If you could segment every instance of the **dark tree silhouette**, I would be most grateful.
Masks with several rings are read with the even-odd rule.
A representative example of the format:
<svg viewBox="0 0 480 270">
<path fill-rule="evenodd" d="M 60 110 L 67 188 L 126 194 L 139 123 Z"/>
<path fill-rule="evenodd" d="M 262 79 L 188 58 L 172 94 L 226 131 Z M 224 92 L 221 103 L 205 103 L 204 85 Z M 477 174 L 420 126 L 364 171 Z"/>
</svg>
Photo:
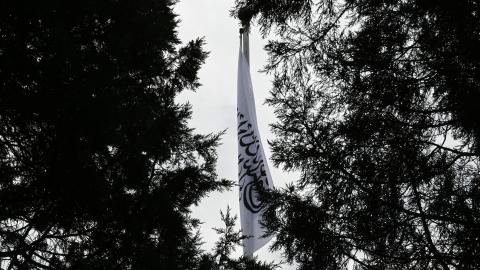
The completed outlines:
<svg viewBox="0 0 480 270">
<path fill-rule="evenodd" d="M 174 1 L 169 0 L 109 1 L 3 1 L 0 5 L 0 269 L 197 269 L 203 259 L 198 235 L 194 231 L 199 222 L 191 217 L 189 208 L 209 192 L 230 186 L 228 181 L 218 180 L 215 174 L 216 147 L 220 134 L 199 135 L 186 125 L 191 114 L 189 104 L 177 104 L 174 97 L 185 89 L 194 89 L 198 86 L 197 73 L 206 56 L 200 38 L 181 47 L 175 31 L 177 20 L 172 10 Z"/>
<path fill-rule="evenodd" d="M 252 258 L 243 256 L 235 259 L 232 255 L 233 251 L 242 246 L 242 241 L 247 236 L 243 236 L 240 230 L 235 230 L 235 224 L 237 220 L 237 216 L 232 216 L 231 209 L 227 206 L 226 212 L 220 212 L 224 227 L 218 228 L 213 228 L 217 233 L 219 237 L 218 241 L 215 244 L 215 248 L 211 254 L 204 254 L 199 270 L 258 270 L 272 270 L 279 269 L 280 265 L 272 262 L 268 263 L 260 260 L 256 256 Z"/>
<path fill-rule="evenodd" d="M 269 204 L 267 224 L 272 231 L 278 231 L 275 247 L 284 249 L 288 259 L 298 261 L 300 269 L 450 269 L 480 269 L 480 163 L 480 2 L 470 0 L 447 1 L 381 0 L 309 1 L 237 0 L 234 12 L 243 22 L 255 18 L 265 35 L 273 31 L 279 37 L 266 45 L 270 58 L 266 71 L 274 73 L 274 83 L 268 103 L 275 107 L 279 121 L 272 126 L 277 138 L 271 142 L 274 162 L 288 170 L 299 170 L 302 176 L 295 184 L 266 198 Z"/>
</svg>

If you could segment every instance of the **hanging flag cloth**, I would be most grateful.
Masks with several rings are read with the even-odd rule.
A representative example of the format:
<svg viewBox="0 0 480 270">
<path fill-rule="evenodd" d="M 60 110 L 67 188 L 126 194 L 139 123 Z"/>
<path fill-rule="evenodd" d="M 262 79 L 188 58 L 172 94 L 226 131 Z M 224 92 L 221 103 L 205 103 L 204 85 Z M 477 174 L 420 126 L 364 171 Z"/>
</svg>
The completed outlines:
<svg viewBox="0 0 480 270">
<path fill-rule="evenodd" d="M 257 199 L 257 187 L 263 186 L 266 189 L 273 189 L 273 185 L 260 137 L 257 124 L 253 91 L 249 68 L 249 65 L 240 45 L 239 59 L 238 64 L 237 99 L 238 149 L 239 183 L 240 216 L 243 235 L 249 237 L 244 240 L 244 255 L 252 257 L 254 252 L 270 241 L 273 236 L 263 237 L 265 230 L 260 223 L 262 219 L 263 209 L 262 205 Z"/>
</svg>

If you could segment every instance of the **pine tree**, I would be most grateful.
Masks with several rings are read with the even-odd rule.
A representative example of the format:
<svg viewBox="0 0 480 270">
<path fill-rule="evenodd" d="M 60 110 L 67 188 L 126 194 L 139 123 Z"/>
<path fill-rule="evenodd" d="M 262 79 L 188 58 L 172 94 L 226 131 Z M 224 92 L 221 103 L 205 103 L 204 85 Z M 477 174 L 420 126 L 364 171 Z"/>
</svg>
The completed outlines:
<svg viewBox="0 0 480 270">
<path fill-rule="evenodd" d="M 273 32 L 277 36 L 265 46 L 270 56 L 266 71 L 274 74 L 273 88 L 267 103 L 274 107 L 278 121 L 272 127 L 277 137 L 271 142 L 274 162 L 288 170 L 298 170 L 301 174 L 299 180 L 288 187 L 264 198 L 268 203 L 266 222 L 271 231 L 277 231 L 276 248 L 283 249 L 288 259 L 297 261 L 301 269 L 480 269 L 480 263 L 480 169 L 480 5 L 478 1 L 466 0 L 451 1 L 377 0 L 315 1 L 237 0 L 234 12 L 243 21 L 257 21 L 265 35 Z"/>
<path fill-rule="evenodd" d="M 268 270 L 272 270 L 279 269 L 280 265 L 272 262 L 268 263 L 261 260 L 256 256 L 252 258 L 243 256 L 236 258 L 231 254 L 238 248 L 242 246 L 242 241 L 247 237 L 242 234 L 241 230 L 236 230 L 235 225 L 237 220 L 237 216 L 232 216 L 230 207 L 227 206 L 226 212 L 221 211 L 220 213 L 224 226 L 220 228 L 213 228 L 218 233 L 219 238 L 215 244 L 215 248 L 211 254 L 204 254 L 202 264 L 199 270 Z"/>
<path fill-rule="evenodd" d="M 229 181 L 219 180 L 215 174 L 216 148 L 220 134 L 199 135 L 186 125 L 191 113 L 189 105 L 176 103 L 175 97 L 185 89 L 196 89 L 199 85 L 197 73 L 207 54 L 202 49 L 203 40 L 199 39 L 182 46 L 177 37 L 176 27 L 178 20 L 172 10 L 175 0 L 106 1 L 19 1 L 2 1 L 0 5 L 0 269 L 197 269 L 203 259 L 199 235 L 194 232 L 200 221 L 191 218 L 189 208 L 209 192 L 230 186 Z"/>
</svg>

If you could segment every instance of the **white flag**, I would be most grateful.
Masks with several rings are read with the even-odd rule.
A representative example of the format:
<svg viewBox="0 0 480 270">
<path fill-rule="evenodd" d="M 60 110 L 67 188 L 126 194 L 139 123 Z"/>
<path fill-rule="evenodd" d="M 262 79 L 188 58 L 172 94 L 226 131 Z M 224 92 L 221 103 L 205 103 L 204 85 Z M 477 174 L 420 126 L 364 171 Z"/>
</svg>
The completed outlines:
<svg viewBox="0 0 480 270">
<path fill-rule="evenodd" d="M 238 69 L 237 96 L 238 151 L 239 179 L 239 190 L 240 212 L 241 224 L 243 235 L 250 236 L 244 242 L 244 254 L 248 256 L 252 256 L 254 252 L 266 244 L 273 236 L 263 238 L 265 231 L 260 222 L 262 218 L 263 211 L 262 206 L 257 199 L 256 184 L 261 185 L 267 189 L 272 189 L 273 185 L 260 138 L 257 125 L 253 91 L 248 63 L 244 55 L 240 50 Z"/>
</svg>

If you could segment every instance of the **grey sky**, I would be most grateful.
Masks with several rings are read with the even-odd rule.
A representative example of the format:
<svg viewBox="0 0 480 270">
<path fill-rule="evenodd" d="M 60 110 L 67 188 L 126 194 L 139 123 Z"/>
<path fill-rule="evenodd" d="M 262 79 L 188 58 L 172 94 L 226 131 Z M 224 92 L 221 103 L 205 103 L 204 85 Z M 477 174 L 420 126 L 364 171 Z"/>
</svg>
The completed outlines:
<svg viewBox="0 0 480 270">
<path fill-rule="evenodd" d="M 184 93 L 179 100 L 187 100 L 193 105 L 193 117 L 189 124 L 200 133 L 207 133 L 228 129 L 222 140 L 222 144 L 218 149 L 218 163 L 217 170 L 219 177 L 237 181 L 236 101 L 236 83 L 239 43 L 238 22 L 229 16 L 229 11 L 233 6 L 234 0 L 183 0 L 176 5 L 175 12 L 179 14 L 181 22 L 178 30 L 180 39 L 184 42 L 200 37 L 205 37 L 206 43 L 205 48 L 210 54 L 201 70 L 199 75 L 202 86 L 195 92 Z M 271 87 L 271 79 L 267 74 L 259 72 L 266 63 L 267 55 L 263 48 L 267 40 L 262 39 L 257 28 L 253 26 L 250 35 L 250 61 L 252 81 L 255 95 L 258 124 L 267 157 L 271 157 L 270 150 L 267 146 L 267 140 L 273 138 L 268 125 L 275 121 L 273 109 L 263 104 Z M 201 232 L 205 242 L 204 247 L 210 251 L 217 237 L 211 228 L 221 226 L 219 210 L 225 210 L 228 204 L 232 209 L 232 213 L 239 215 L 238 190 L 235 188 L 228 192 L 214 193 L 202 200 L 201 204 L 193 209 L 193 215 L 205 223 L 201 226 Z M 269 161 L 273 181 L 276 187 L 281 187 L 295 179 L 294 175 L 285 173 L 280 169 L 274 168 Z M 256 253 L 261 259 L 279 261 L 279 255 L 270 253 L 265 247 Z M 284 269 L 292 268 L 285 265 Z M 239 248 L 237 255 L 242 252 Z"/>
</svg>

